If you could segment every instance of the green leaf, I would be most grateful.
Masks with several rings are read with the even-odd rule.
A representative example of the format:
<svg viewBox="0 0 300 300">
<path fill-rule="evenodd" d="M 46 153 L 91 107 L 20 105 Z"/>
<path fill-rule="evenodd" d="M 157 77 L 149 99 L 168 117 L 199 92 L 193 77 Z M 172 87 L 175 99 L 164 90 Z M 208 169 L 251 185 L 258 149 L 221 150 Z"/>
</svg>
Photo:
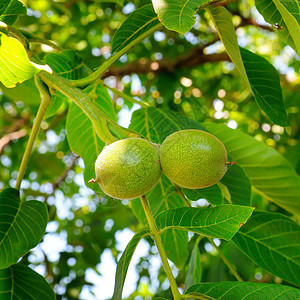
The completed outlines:
<svg viewBox="0 0 300 300">
<path fill-rule="evenodd" d="M 219 282 L 209 283 L 211 282 L 196 284 L 188 288 L 188 289 L 184 294 L 188 295 L 201 296 L 205 297 L 204 299 L 242 300 L 243 299 L 266 299 L 270 300 L 274 299 L 279 300 L 294 299 L 298 299 L 300 296 L 300 290 L 292 287 L 276 284 L 270 284 L 247 282 Z"/>
<path fill-rule="evenodd" d="M 287 117 L 283 101 L 283 99 L 278 72 L 267 60 L 247 50 L 238 47 L 237 38 L 230 14 L 223 5 L 218 7 L 209 7 L 208 10 L 226 50 L 232 61 L 245 80 L 250 86 L 253 94 L 257 103 L 260 107 L 274 123 L 283 126 L 287 126 Z"/>
<path fill-rule="evenodd" d="M 205 199 L 211 204 L 215 206 L 217 205 L 221 205 L 223 201 L 222 193 L 221 190 L 217 184 L 213 185 L 213 186 L 201 189 L 193 189 L 195 190 L 189 189 L 185 189 L 187 188 L 182 189 L 183 193 L 185 194 L 187 198 L 193 201 L 196 201 L 200 199 Z"/>
<path fill-rule="evenodd" d="M 262 212 L 254 212 L 254 213 L 247 223 L 242 227 L 236 236 L 232 240 L 240 250 L 242 250 L 249 258 L 269 272 L 285 280 L 300 286 L 300 259 L 299 255 L 300 243 L 300 226 L 284 215 L 276 213 Z"/>
<path fill-rule="evenodd" d="M 296 48 L 296 52 L 300 55 L 300 34 L 299 36 L 300 28 L 300 5 L 299 1 L 295 0 L 284 1 L 274 0 L 273 1 L 281 15 L 285 23 L 294 42 Z"/>
<path fill-rule="evenodd" d="M 285 158 L 275 150 L 258 141 L 252 137 L 237 130 L 230 129 L 226 125 L 209 123 L 203 124 L 209 131 L 220 139 L 224 144 L 230 156 L 242 167 L 255 189 L 261 193 L 267 198 L 288 211 L 293 214 L 300 216 L 300 179 L 295 170 Z"/>
<path fill-rule="evenodd" d="M 240 47 L 240 50 L 247 75 L 254 96 L 257 103 L 260 107 L 274 123 L 278 124 L 282 126 L 287 126 L 287 116 L 283 101 L 282 91 L 281 89 L 279 75 L 275 67 L 262 57 Z"/>
<path fill-rule="evenodd" d="M 131 121 L 129 128 L 140 133 L 141 135 L 155 143 L 161 144 L 167 136 L 171 134 L 176 131 L 184 129 L 200 129 L 205 130 L 200 124 L 193 120 L 180 115 L 171 111 L 165 111 L 155 108 L 151 107 L 146 109 L 140 109 L 134 112 Z"/>
<path fill-rule="evenodd" d="M 0 80 L 6 87 L 11 88 L 16 86 L 16 83 L 20 83 L 31 78 L 36 74 L 42 70 L 52 72 L 48 65 L 38 65 L 29 61 L 26 51 L 21 43 L 15 38 L 9 37 L 4 34 L 0 32 Z"/>
<path fill-rule="evenodd" d="M 129 15 L 129 16 L 116 32 L 112 39 L 112 53 L 117 52 L 126 46 L 131 42 L 141 35 L 146 32 L 159 23 L 157 16 L 155 13 L 151 4 L 149 4 L 137 9 Z"/>
<path fill-rule="evenodd" d="M 166 231 L 162 233 L 161 238 L 162 242 L 168 258 L 175 264 L 178 269 L 182 269 L 185 265 L 186 260 L 187 260 L 189 255 L 188 246 L 188 233 L 181 230 L 175 229 L 171 229 Z M 157 212 L 157 213 L 162 211 L 171 209 L 179 207 L 183 207 L 186 206 L 184 201 L 178 194 L 175 189 L 173 185 L 167 186 L 165 185 L 161 188 L 165 190 L 162 192 L 163 196 L 163 200 L 161 205 Z M 151 199 L 148 200 L 151 201 Z"/>
<path fill-rule="evenodd" d="M 202 269 L 200 256 L 200 252 L 198 247 L 198 243 L 196 242 L 193 248 L 190 259 L 188 267 L 186 274 L 185 283 L 185 289 L 196 283 L 197 283 L 201 282 L 202 274 Z"/>
<path fill-rule="evenodd" d="M 248 83 L 247 75 L 245 69 L 238 44 L 234 26 L 233 26 L 231 14 L 227 10 L 225 7 L 221 6 L 216 7 L 212 6 L 208 6 L 207 10 L 212 20 L 222 42 L 229 56 L 237 69 L 246 81 Z"/>
<path fill-rule="evenodd" d="M 26 7 L 20 1 L 16 0 L 1 0 L 0 3 L 0 21 L 1 21 L 8 25 L 13 25 L 17 19 L 19 15 L 27 14 L 26 13 Z"/>
<path fill-rule="evenodd" d="M 35 84 L 34 78 L 25 81 L 20 84 L 18 84 L 13 88 L 9 88 L 5 87 L 1 82 L 0 84 L 0 88 L 8 99 L 10 99 L 16 102 L 21 101 L 26 105 L 39 105 L 41 101 L 40 93 Z"/>
<path fill-rule="evenodd" d="M 175 1 L 171 0 L 152 0 L 153 5 L 154 9 L 162 23 L 166 27 L 170 30 L 173 30 L 180 33 L 185 33 L 189 31 L 195 22 L 195 16 L 197 11 L 200 6 L 207 3 L 212 1 L 206 0 L 179 0 Z"/>
<path fill-rule="evenodd" d="M 115 282 L 114 293 L 112 297 L 112 300 L 121 300 L 122 298 L 122 292 L 126 275 L 130 261 L 137 246 L 141 239 L 146 236 L 149 235 L 149 229 L 144 229 L 138 233 L 135 234 L 128 244 L 121 257 L 117 265 L 117 268 L 115 278 Z"/>
<path fill-rule="evenodd" d="M 85 165 L 84 176 L 86 185 L 96 191 L 100 191 L 98 184 L 87 183 L 91 178 L 95 177 L 95 172 L 94 168 L 97 157 L 103 148 L 104 144 L 97 135 L 92 123 L 82 110 L 73 102 L 70 106 L 67 117 L 66 128 L 68 133 L 67 137 L 71 150 L 79 155 L 83 158 Z M 93 92 L 97 97 L 94 101 L 97 106 L 107 115 L 112 119 L 116 118 L 112 102 L 106 88 L 100 85 L 92 85 L 83 90 L 88 93 Z"/>
<path fill-rule="evenodd" d="M 0 288 L 1 300 L 16 300 L 20 299 L 33 300 L 54 300 L 56 299 L 53 291 L 50 286 L 43 277 L 28 267 L 22 264 L 16 264 L 4 269 L 0 269 Z"/>
<path fill-rule="evenodd" d="M 251 184 L 249 179 L 246 175 L 244 171 L 240 166 L 236 165 L 232 165 L 230 166 L 229 166 L 227 171 L 224 176 L 221 180 L 220 182 L 226 186 L 231 196 L 231 203 L 234 204 L 239 205 L 250 206 L 251 204 Z"/>
<path fill-rule="evenodd" d="M 154 218 L 158 229 L 162 231 L 173 228 L 190 231 L 214 238 L 219 238 L 227 240 L 231 239 L 239 229 L 241 224 L 246 222 L 253 212 L 254 208 L 241 206 L 229 205 L 222 205 L 211 208 L 204 209 L 200 208 L 185 207 L 173 209 L 161 212 Z"/>
<path fill-rule="evenodd" d="M 284 1 L 272 0 L 255 0 L 255 4 L 257 9 L 264 18 L 266 22 L 276 25 L 274 28 L 274 32 L 278 35 L 281 40 L 292 47 L 300 55 L 300 44 L 299 29 L 300 22 L 299 13 L 300 9 L 297 0 Z"/>
<path fill-rule="evenodd" d="M 69 50 L 64 50 L 59 53 L 53 53 L 46 55 L 45 59 L 47 63 L 57 75 L 64 77 L 64 78 L 74 80 L 79 79 L 88 75 L 88 71 L 84 64 L 82 58 L 75 51 Z M 54 95 L 52 95 L 51 101 L 46 113 L 45 117 L 48 118 L 56 114 L 62 106 L 62 105 L 66 103 L 67 97 L 60 92 L 56 91 Z"/>
<path fill-rule="evenodd" d="M 50 66 L 55 73 L 67 79 L 79 79 L 88 75 L 88 73 L 81 56 L 78 55 L 75 51 L 71 50 L 64 50 L 59 53 L 53 53 L 46 55 L 45 59 L 46 63 Z"/>
<path fill-rule="evenodd" d="M 34 200 L 25 202 L 21 202 L 19 196 L 19 191 L 12 188 L 4 189 L 0 194 L 0 269 L 8 267 L 16 262 L 22 256 L 38 244 L 44 235 L 48 219 L 48 212 L 45 204 L 39 201 Z"/>
</svg>

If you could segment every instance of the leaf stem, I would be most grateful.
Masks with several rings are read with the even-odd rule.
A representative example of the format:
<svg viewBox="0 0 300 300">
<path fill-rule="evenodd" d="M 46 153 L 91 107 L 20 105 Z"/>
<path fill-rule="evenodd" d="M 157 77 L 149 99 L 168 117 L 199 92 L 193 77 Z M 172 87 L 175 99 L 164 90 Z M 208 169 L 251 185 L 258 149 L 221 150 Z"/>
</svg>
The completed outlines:
<svg viewBox="0 0 300 300">
<path fill-rule="evenodd" d="M 92 102 L 88 95 L 79 89 L 72 87 L 68 85 L 68 80 L 54 74 L 50 74 L 46 72 L 40 72 L 39 77 L 51 88 L 60 92 L 77 104 L 89 118 L 93 124 L 99 138 L 104 142 L 109 144 L 117 140 L 113 135 L 112 135 L 107 126 L 107 121 L 108 117 Z"/>
<path fill-rule="evenodd" d="M 180 300 L 181 296 L 178 290 L 176 282 L 171 270 L 170 266 L 168 262 L 166 254 L 161 241 L 160 235 L 155 224 L 155 221 L 149 205 L 149 203 L 145 195 L 144 195 L 142 196 L 141 197 L 141 202 L 149 224 L 150 229 L 152 233 L 159 253 L 166 273 L 169 280 L 170 285 L 174 299 L 175 300 Z"/>
<path fill-rule="evenodd" d="M 4 28 L 7 32 L 8 33 L 12 35 L 20 42 L 21 42 L 25 49 L 28 50 L 28 46 L 29 46 L 28 42 L 24 35 L 18 30 L 14 28 L 14 27 L 1 22 L 0 23 L 0 28 Z"/>
<path fill-rule="evenodd" d="M 243 282 L 243 280 L 240 276 L 235 269 L 235 267 L 231 265 L 231 264 L 225 256 L 221 250 L 214 242 L 212 238 L 208 237 L 207 237 L 210 242 L 216 250 L 223 261 L 227 266 L 231 272 L 238 281 Z"/>
<path fill-rule="evenodd" d="M 122 92 L 117 89 L 113 88 L 106 84 L 105 83 L 103 80 L 99 79 L 98 78 L 99 83 L 104 86 L 111 90 L 113 93 L 133 103 L 139 104 L 140 106 L 144 108 L 148 108 L 149 106 L 149 104 L 145 102 L 138 100 L 134 99 L 133 97 L 129 96 Z"/>
<path fill-rule="evenodd" d="M 39 78 L 35 77 L 36 81 L 36 84 L 40 92 L 41 96 L 41 103 L 38 110 L 37 115 L 34 122 L 26 148 L 20 166 L 15 188 L 19 190 L 21 185 L 22 180 L 24 176 L 32 149 L 39 130 L 42 121 L 44 117 L 46 111 L 50 103 L 51 97 L 48 91 L 41 81 L 40 83 Z"/>
<path fill-rule="evenodd" d="M 107 60 L 93 73 L 84 78 L 76 80 L 70 80 L 70 84 L 73 86 L 83 87 L 96 80 L 117 60 L 123 55 L 127 52 L 133 47 L 150 35 L 154 32 L 162 28 L 164 26 L 160 23 L 159 23 L 147 31 L 142 34 L 137 38 L 131 42 L 129 44 L 113 55 Z"/>
<path fill-rule="evenodd" d="M 181 197 L 187 207 L 191 207 L 191 204 L 190 203 L 183 193 L 182 190 L 178 185 L 174 184 L 174 186 L 178 195 Z"/>
</svg>

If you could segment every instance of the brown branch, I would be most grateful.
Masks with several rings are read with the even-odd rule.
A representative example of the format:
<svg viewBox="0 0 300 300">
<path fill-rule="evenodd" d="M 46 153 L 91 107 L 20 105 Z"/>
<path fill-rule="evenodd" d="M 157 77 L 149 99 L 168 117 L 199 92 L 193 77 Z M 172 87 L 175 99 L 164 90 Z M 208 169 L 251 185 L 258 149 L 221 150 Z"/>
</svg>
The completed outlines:
<svg viewBox="0 0 300 300">
<path fill-rule="evenodd" d="M 73 169 L 78 158 L 79 158 L 77 155 L 72 157 L 70 166 L 68 166 L 58 179 L 54 182 L 52 184 L 53 193 L 56 190 L 60 183 L 61 183 L 65 180 L 67 176 L 69 171 Z"/>
<path fill-rule="evenodd" d="M 0 156 L 5 146 L 9 144 L 12 141 L 23 137 L 27 134 L 27 130 L 25 129 L 21 129 L 21 130 L 13 132 L 10 133 L 4 136 L 0 139 Z"/>
<path fill-rule="evenodd" d="M 4 117 L 8 123 L 9 122 L 14 123 L 10 126 L 4 127 L 2 129 L 2 134 L 5 133 L 11 133 L 20 130 L 23 126 L 27 125 L 28 122 L 30 118 L 30 114 L 28 113 L 23 117 L 17 120 L 13 120 L 10 118 L 5 118 L 5 116 Z"/>
<path fill-rule="evenodd" d="M 210 63 L 224 61 L 231 61 L 229 57 L 226 53 L 214 54 L 206 55 L 202 53 L 195 54 L 192 50 L 190 54 L 184 57 L 181 57 L 174 61 L 171 61 L 167 59 L 163 59 L 159 61 L 152 61 L 142 58 L 138 60 L 131 63 L 127 64 L 123 67 L 112 67 L 105 73 L 103 77 L 114 76 L 122 76 L 134 73 L 143 74 L 147 73 L 152 72 L 156 74 L 167 72 L 173 72 L 179 69 L 193 67 L 202 64 L 206 63 Z"/>
<path fill-rule="evenodd" d="M 68 176 L 68 172 L 74 168 L 76 162 L 79 157 L 80 156 L 74 155 L 71 160 L 71 163 L 64 171 L 52 184 L 52 193 L 45 196 L 44 202 L 47 203 L 48 198 L 52 195 L 59 186 L 66 178 Z"/>
</svg>

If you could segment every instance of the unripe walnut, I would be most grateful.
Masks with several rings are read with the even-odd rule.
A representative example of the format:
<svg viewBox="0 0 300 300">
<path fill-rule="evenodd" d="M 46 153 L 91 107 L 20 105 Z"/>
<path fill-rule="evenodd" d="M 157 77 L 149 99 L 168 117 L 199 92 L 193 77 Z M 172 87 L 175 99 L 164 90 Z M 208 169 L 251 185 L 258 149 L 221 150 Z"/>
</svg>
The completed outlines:
<svg viewBox="0 0 300 300">
<path fill-rule="evenodd" d="M 96 182 L 98 182 L 104 193 L 114 198 L 121 199 L 133 199 L 141 196 L 148 192 L 159 180 L 161 172 L 159 153 L 157 146 L 146 140 L 139 138 L 130 138 L 117 141 L 105 147 L 98 157 L 95 164 Z"/>
<path fill-rule="evenodd" d="M 176 184 L 181 187 L 192 189 L 198 189 L 208 187 L 218 182 L 223 177 L 227 170 L 227 153 L 224 145 L 220 140 L 211 134 L 201 130 L 195 130 L 191 129 L 175 132 L 167 137 L 162 144 L 161 149 L 161 162 L 162 170 L 169 179 Z"/>
</svg>

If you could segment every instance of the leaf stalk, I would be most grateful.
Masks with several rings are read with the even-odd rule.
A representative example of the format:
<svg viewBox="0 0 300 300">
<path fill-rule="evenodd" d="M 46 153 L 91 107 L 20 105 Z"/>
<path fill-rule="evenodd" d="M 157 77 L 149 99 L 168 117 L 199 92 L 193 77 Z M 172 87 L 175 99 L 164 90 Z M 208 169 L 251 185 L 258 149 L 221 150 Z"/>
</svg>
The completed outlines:
<svg viewBox="0 0 300 300">
<path fill-rule="evenodd" d="M 168 262 L 166 254 L 162 244 L 160 235 L 155 223 L 155 221 L 148 201 L 145 195 L 142 195 L 140 199 L 149 224 L 149 226 L 153 236 L 164 267 L 166 273 L 169 280 L 170 285 L 174 299 L 175 300 L 180 300 L 181 296 L 178 290 L 176 282 L 171 270 L 170 266 Z"/>
<path fill-rule="evenodd" d="M 40 80 L 36 77 L 35 76 L 36 84 L 40 92 L 41 98 L 41 102 L 31 131 L 27 146 L 26 147 L 25 152 L 22 159 L 17 178 L 15 188 L 19 190 L 24 176 L 32 149 L 36 138 L 40 128 L 41 123 L 43 119 L 47 109 L 50 103 L 51 97 L 48 90 L 46 88 Z"/>
<path fill-rule="evenodd" d="M 154 32 L 161 29 L 164 26 L 160 23 L 159 23 L 147 31 L 142 34 L 137 38 L 131 42 L 129 44 L 113 55 L 106 61 L 93 73 L 84 78 L 76 80 L 70 80 L 70 85 L 79 87 L 83 87 L 95 81 L 116 61 L 133 47 L 142 41 Z"/>
</svg>

